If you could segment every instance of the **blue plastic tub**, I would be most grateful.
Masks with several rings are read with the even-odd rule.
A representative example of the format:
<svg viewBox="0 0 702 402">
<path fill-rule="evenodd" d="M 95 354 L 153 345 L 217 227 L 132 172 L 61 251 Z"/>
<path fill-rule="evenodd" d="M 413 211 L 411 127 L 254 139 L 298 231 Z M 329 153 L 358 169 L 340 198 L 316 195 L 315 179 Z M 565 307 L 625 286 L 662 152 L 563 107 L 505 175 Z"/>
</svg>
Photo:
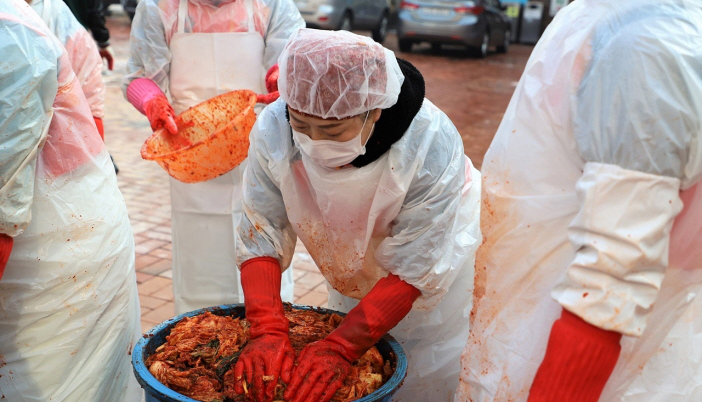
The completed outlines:
<svg viewBox="0 0 702 402">
<path fill-rule="evenodd" d="M 132 362 L 135 375 L 139 383 L 145 391 L 145 402 L 199 402 L 193 399 L 177 393 L 155 379 L 149 371 L 145 364 L 146 359 L 161 345 L 166 342 L 166 337 L 177 323 L 184 318 L 199 315 L 208 311 L 214 314 L 223 316 L 244 317 L 244 304 L 235 304 L 207 308 L 186 313 L 170 319 L 158 325 L 145 334 L 137 343 L 132 354 Z M 401 385 L 406 375 L 407 365 L 407 358 L 400 344 L 391 335 L 386 335 L 375 345 L 383 357 L 396 363 L 396 370 L 389 380 L 378 389 L 370 395 L 356 400 L 356 402 L 389 402 L 393 394 Z M 296 305 L 292 308 L 312 310 L 324 314 L 336 313 L 343 316 L 345 314 L 324 308 Z"/>
</svg>

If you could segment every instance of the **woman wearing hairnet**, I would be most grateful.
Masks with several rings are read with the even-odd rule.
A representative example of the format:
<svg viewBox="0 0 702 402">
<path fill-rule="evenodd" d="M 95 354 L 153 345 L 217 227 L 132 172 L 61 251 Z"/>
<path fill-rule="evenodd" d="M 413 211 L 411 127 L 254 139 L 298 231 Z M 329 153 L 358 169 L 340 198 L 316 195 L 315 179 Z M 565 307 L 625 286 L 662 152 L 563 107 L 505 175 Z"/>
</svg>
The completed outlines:
<svg viewBox="0 0 702 402">
<path fill-rule="evenodd" d="M 106 88 L 102 78 L 102 60 L 97 45 L 88 32 L 78 21 L 65 3 L 61 0 L 26 0 L 40 16 L 52 32 L 66 48 L 72 68 L 79 82 L 87 100 L 100 135 L 104 140 L 104 128 L 103 123 L 105 94 Z"/>
<path fill-rule="evenodd" d="M 329 401 L 342 382 L 351 364 L 388 331 L 400 341 L 409 359 L 408 374 L 394 401 L 443 401 L 451 399 L 458 381 L 460 351 L 467 340 L 475 251 L 480 241 L 479 214 L 480 175 L 464 155 L 461 137 L 446 115 L 424 98 L 424 79 L 414 67 L 370 39 L 350 33 L 302 29 L 295 34 L 280 57 L 279 100 L 264 110 L 253 129 L 244 189 L 244 215 L 238 229 L 237 252 L 252 340 L 242 354 L 235 371 L 239 393 L 244 391 L 242 381 L 250 383 L 260 400 L 270 400 L 279 374 L 288 385 L 286 401 Z M 298 366 L 293 369 L 294 358 L 287 333 L 288 326 L 278 294 L 281 273 L 290 263 L 299 236 L 327 280 L 330 293 L 329 307 L 349 313 L 341 324 L 329 337 L 306 347 L 298 358 Z"/>
<path fill-rule="evenodd" d="M 0 97 L 0 314 L 0 392 L 7 401 L 139 402 L 143 394 L 131 371 L 131 348 L 141 335 L 139 305 L 134 268 L 134 243 L 124 200 L 118 189 L 115 174 L 103 142 L 97 132 L 89 106 L 63 47 L 38 16 L 23 0 L 8 0 L 0 2 Z"/>
<path fill-rule="evenodd" d="M 292 0 L 144 0 L 138 5 L 131 31 L 131 53 L 124 85 L 127 98 L 139 111 L 146 114 L 154 130 L 163 126 L 173 133 L 177 132 L 174 117 L 188 108 L 215 96 L 232 90 L 249 89 L 261 95 L 266 88 L 274 89 L 277 72 L 276 61 L 289 37 L 297 29 L 305 24 Z M 242 165 L 224 175 L 205 182 L 186 184 L 171 178 L 172 235 L 173 239 L 173 283 L 176 314 L 209 306 L 242 301 L 234 248 L 234 232 L 241 215 Z M 284 299 L 293 301 L 292 271 L 284 277 Z M 264 84 L 267 69 L 271 79 Z M 166 95 L 171 96 L 172 108 Z"/>
<path fill-rule="evenodd" d="M 486 241 L 479 251 L 476 266 L 476 303 L 471 335 L 463 356 L 458 401 L 601 402 L 685 402 L 702 400 L 702 297 L 702 130 L 702 2 L 695 0 L 588 0 L 575 2 L 560 11 L 533 52 L 483 165 L 484 185 L 482 225 Z"/>
</svg>

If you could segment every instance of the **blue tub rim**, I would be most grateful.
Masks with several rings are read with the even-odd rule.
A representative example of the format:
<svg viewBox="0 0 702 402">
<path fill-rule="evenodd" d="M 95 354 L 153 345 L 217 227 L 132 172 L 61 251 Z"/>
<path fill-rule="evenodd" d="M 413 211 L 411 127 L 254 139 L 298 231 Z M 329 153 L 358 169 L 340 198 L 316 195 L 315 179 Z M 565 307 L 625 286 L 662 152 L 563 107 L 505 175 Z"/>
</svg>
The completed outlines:
<svg viewBox="0 0 702 402">
<path fill-rule="evenodd" d="M 159 332 L 170 329 L 184 318 L 196 316 L 208 312 L 215 313 L 227 310 L 244 309 L 244 303 L 209 307 L 185 313 L 169 319 L 157 325 L 150 330 L 143 334 L 132 350 L 132 360 L 133 372 L 140 386 L 147 392 L 154 394 L 160 394 L 176 402 L 201 402 L 178 393 L 160 382 L 149 371 L 145 363 L 145 349 L 150 340 Z M 397 340 L 387 333 L 380 340 L 386 342 L 396 356 L 396 366 L 393 375 L 378 389 L 369 395 L 352 402 L 366 402 L 381 401 L 393 394 L 400 388 L 405 378 L 407 370 L 407 361 L 405 352 Z M 295 309 L 310 310 L 325 314 L 337 314 L 343 317 L 345 313 L 327 308 L 294 304 L 289 304 Z"/>
</svg>

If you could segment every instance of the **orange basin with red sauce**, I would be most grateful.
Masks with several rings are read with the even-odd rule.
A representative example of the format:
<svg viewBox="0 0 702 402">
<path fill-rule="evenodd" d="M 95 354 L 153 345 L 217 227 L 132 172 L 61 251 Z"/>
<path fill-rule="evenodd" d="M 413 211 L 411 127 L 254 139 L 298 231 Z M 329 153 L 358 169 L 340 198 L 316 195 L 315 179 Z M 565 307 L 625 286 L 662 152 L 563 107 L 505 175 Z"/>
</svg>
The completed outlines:
<svg viewBox="0 0 702 402">
<path fill-rule="evenodd" d="M 192 183 L 209 180 L 231 171 L 246 159 L 249 146 L 249 135 L 256 118 L 254 110 L 257 97 L 253 91 L 245 90 L 238 90 L 219 95 L 186 110 L 178 116 L 177 123 L 179 130 L 176 135 L 172 135 L 164 129 L 159 129 L 145 141 L 141 149 L 142 158 L 155 161 L 173 177 L 181 182 Z"/>
</svg>

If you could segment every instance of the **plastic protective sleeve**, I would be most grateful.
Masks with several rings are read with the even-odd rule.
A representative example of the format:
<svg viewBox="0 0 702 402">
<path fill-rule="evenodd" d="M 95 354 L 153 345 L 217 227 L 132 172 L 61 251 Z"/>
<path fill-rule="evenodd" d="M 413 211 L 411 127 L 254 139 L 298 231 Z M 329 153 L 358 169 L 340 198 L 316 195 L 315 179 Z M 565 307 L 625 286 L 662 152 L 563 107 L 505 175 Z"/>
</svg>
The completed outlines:
<svg viewBox="0 0 702 402">
<path fill-rule="evenodd" d="M 5 60 L 12 60 L 12 63 L 0 63 L 0 97 L 3 101 L 3 105 L 0 109 L 0 197 L 0 232 L 14 237 L 22 233 L 31 220 L 31 209 L 34 192 L 35 171 L 42 134 L 50 123 L 52 105 L 58 89 L 57 55 L 49 39 L 40 35 L 21 23 L 9 20 L 0 20 L 0 52 Z"/>
<path fill-rule="evenodd" d="M 683 207 L 679 197 L 680 183 L 678 179 L 623 169 L 618 166 L 587 162 L 583 175 L 577 183 L 576 188 L 580 203 L 580 209 L 568 228 L 568 237 L 576 252 L 575 258 L 568 268 L 566 278 L 554 289 L 553 296 L 565 308 L 581 317 L 586 321 L 601 328 L 639 337 L 646 327 L 647 318 L 657 297 L 667 268 L 670 234 L 674 219 Z"/>
</svg>

